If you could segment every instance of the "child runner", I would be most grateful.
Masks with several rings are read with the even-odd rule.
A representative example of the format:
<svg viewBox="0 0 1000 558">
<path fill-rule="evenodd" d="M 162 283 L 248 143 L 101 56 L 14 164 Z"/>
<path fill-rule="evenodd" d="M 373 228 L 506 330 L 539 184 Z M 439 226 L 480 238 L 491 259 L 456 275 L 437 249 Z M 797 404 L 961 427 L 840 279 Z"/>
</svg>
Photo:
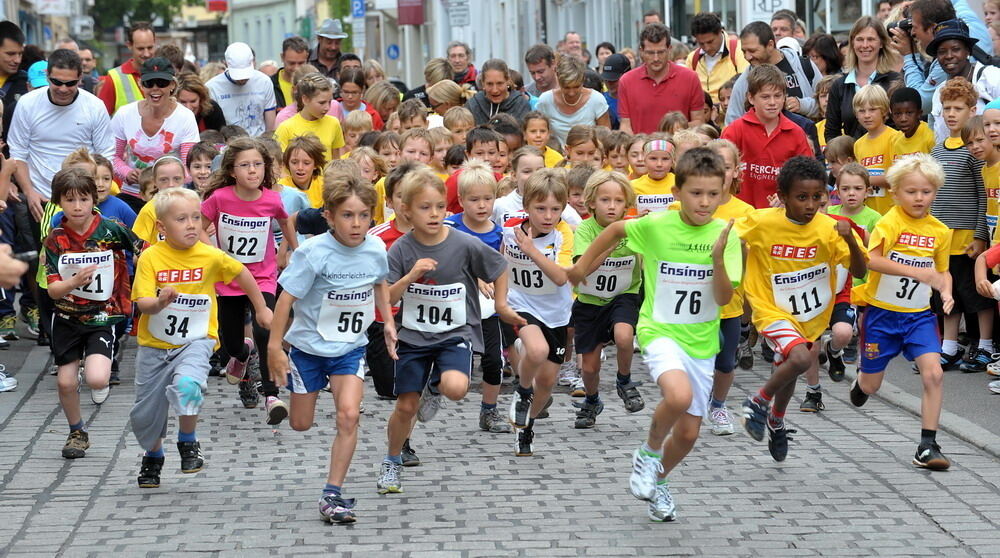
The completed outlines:
<svg viewBox="0 0 1000 558">
<path fill-rule="evenodd" d="M 671 140 L 658 136 L 647 140 L 643 147 L 644 159 L 646 174 L 632 181 L 632 186 L 636 194 L 636 207 L 632 210 L 631 215 L 643 216 L 649 213 L 665 210 L 674 200 L 672 190 L 675 183 L 675 176 L 671 171 L 673 164 L 673 154 L 675 147 Z"/>
<path fill-rule="evenodd" d="M 624 131 L 618 130 L 613 130 L 608 136 L 608 138 L 603 142 L 605 150 L 605 158 L 610 168 L 604 169 L 619 172 L 627 176 L 629 173 L 628 148 L 632 141 L 632 136 Z"/>
<path fill-rule="evenodd" d="M 577 298 L 572 307 L 572 321 L 575 325 L 575 344 L 577 352 L 582 356 L 582 378 L 586 398 L 579 406 L 575 422 L 576 429 L 593 428 L 604 406 L 599 394 L 601 355 L 604 346 L 612 340 L 616 345 L 617 371 L 616 391 L 630 414 L 644 409 L 644 402 L 637 388 L 641 384 L 632 381 L 631 372 L 633 353 L 633 339 L 639 312 L 638 292 L 641 285 L 641 261 L 628 246 L 620 242 L 611 249 L 603 259 L 594 259 L 590 268 L 583 270 L 587 275 L 585 284 L 576 286 Z M 620 173 L 600 170 L 593 173 L 587 182 L 583 196 L 590 215 L 574 232 L 574 260 L 581 258 L 596 237 L 609 226 L 622 220 L 635 202 L 635 194 L 626 176 Z"/>
<path fill-rule="evenodd" d="M 385 314 L 390 313 L 388 288 L 385 279 L 388 271 L 385 247 L 379 238 L 367 234 L 375 199 L 374 191 L 358 177 L 342 176 L 326 182 L 326 204 L 324 214 L 331 232 L 308 239 L 293 254 L 292 261 L 280 278 L 282 292 L 277 302 L 268 351 L 273 378 L 277 386 L 285 386 L 291 373 L 290 426 L 299 432 L 312 428 L 318 393 L 329 384 L 336 409 L 336 435 L 331 446 L 327 481 L 319 500 L 319 514 L 327 523 L 355 523 L 354 500 L 342 497 L 342 489 L 357 443 L 357 430 L 364 384 L 365 331 L 373 320 L 376 306 Z M 396 335 L 394 325 L 390 323 L 384 328 L 384 339 L 390 359 L 395 357 Z M 282 346 L 283 341 L 292 345 L 290 355 L 286 355 Z M 343 266 L 344 261 L 351 261 L 350 269 Z M 294 309 L 294 320 L 288 323 Z"/>
<path fill-rule="evenodd" d="M 199 142 L 192 147 L 188 154 L 187 165 L 188 172 L 192 180 L 188 188 L 196 191 L 200 195 L 207 189 L 212 171 L 212 161 L 219 155 L 219 151 L 212 144 L 205 142 Z"/>
<path fill-rule="evenodd" d="M 154 200 L 157 229 L 163 240 L 145 250 L 138 261 L 132 298 L 141 313 L 138 328 L 138 352 L 136 358 L 136 398 L 130 413 L 131 427 L 140 446 L 145 450 L 138 479 L 139 488 L 159 488 L 161 471 L 165 460 L 162 442 L 167 433 L 169 410 L 173 410 L 179 417 L 177 444 L 181 459 L 181 473 L 199 472 L 204 465 L 204 457 L 195 432 L 210 365 L 209 359 L 217 342 L 217 312 L 215 283 L 235 280 L 246 293 L 254 308 L 257 321 L 264 329 L 270 326 L 271 314 L 251 273 L 239 262 L 217 249 L 199 241 L 202 215 L 199 198 L 192 190 L 173 188 L 159 193 Z"/>
<path fill-rule="evenodd" d="M 558 151 L 550 147 L 551 131 L 549 119 L 546 115 L 538 111 L 531 111 L 524 116 L 523 123 L 523 128 L 525 143 L 540 150 L 544 159 L 544 166 L 548 168 L 553 168 L 563 159 L 563 155 Z"/>
<path fill-rule="evenodd" d="M 506 278 L 503 259 L 498 252 L 468 235 L 453 231 L 442 223 L 446 215 L 445 186 L 428 166 L 407 173 L 400 183 L 402 210 L 414 229 L 395 243 L 389 251 L 390 302 L 401 305 L 396 317 L 399 340 L 395 370 L 396 406 L 387 424 L 388 452 L 382 463 L 377 488 L 380 494 L 402 492 L 400 477 L 402 447 L 410 431 L 422 399 L 428 403 L 441 394 L 455 401 L 467 394 L 473 351 L 483 352 L 483 337 L 480 325 L 479 282 L 495 283 L 495 304 L 497 312 L 512 323 L 519 322 L 506 303 Z"/>
<path fill-rule="evenodd" d="M 756 394 L 748 396 L 744 402 L 742 421 L 750 436 L 759 441 L 763 439 L 766 427 L 769 434 L 768 451 L 777 462 L 787 457 L 788 441 L 784 416 L 798 377 L 817 361 L 820 344 L 816 343 L 827 327 L 833 310 L 834 294 L 840 291 L 846 280 L 841 268 L 846 269 L 855 277 L 864 277 L 866 256 L 861 240 L 857 238 L 848 222 L 835 220 L 819 211 L 827 199 L 825 168 L 814 157 L 798 156 L 786 161 L 778 176 L 778 195 L 783 207 L 759 210 L 747 216 L 738 228 L 748 251 L 747 266 L 744 285 L 756 328 L 773 350 L 775 366 L 770 377 Z"/>
<path fill-rule="evenodd" d="M 324 146 L 315 135 L 309 134 L 291 138 L 284 149 L 282 160 L 286 175 L 278 181 L 283 187 L 289 187 L 306 193 L 311 206 L 315 208 L 322 208 L 323 180 L 322 174 L 327 162 Z"/>
<path fill-rule="evenodd" d="M 214 174 L 202 206 L 203 226 L 215 225 L 219 247 L 238 261 L 245 264 L 262 291 L 267 309 L 274 307 L 277 282 L 276 251 L 271 219 L 276 219 L 291 250 L 297 247 L 296 235 L 289 225 L 280 195 L 270 188 L 273 183 L 273 166 L 270 155 L 255 139 L 237 138 L 228 144 L 219 170 Z M 259 321 L 253 326 L 253 338 L 244 338 L 245 313 L 252 302 L 244 286 L 220 281 L 217 285 L 221 340 L 231 358 L 226 368 L 227 381 L 240 385 L 240 395 L 245 408 L 255 408 L 259 400 L 254 367 L 260 367 L 260 390 L 265 397 L 265 411 L 268 425 L 278 425 L 287 415 L 287 407 L 278 397 L 278 391 L 267 370 L 267 348 L 269 332 Z M 247 374 L 248 364 L 253 356 L 251 374 Z M 260 309 L 253 303 L 252 314 Z"/>
<path fill-rule="evenodd" d="M 868 170 L 872 192 L 865 203 L 883 215 L 893 203 L 891 197 L 886 195 L 887 183 L 884 174 L 893 162 L 893 147 L 903 133 L 886 126 L 886 120 L 889 115 L 889 99 L 884 89 L 878 84 L 868 84 L 860 89 L 853 98 L 852 105 L 859 124 L 868 132 L 854 142 L 855 159 Z"/>
<path fill-rule="evenodd" d="M 638 219 L 613 222 L 593 242 L 571 271 L 570 279 L 578 285 L 594 263 L 623 241 L 642 258 L 645 290 L 637 331 L 646 363 L 663 396 L 654 413 L 646 442 L 633 452 L 633 470 L 629 480 L 629 490 L 635 497 L 649 502 L 648 517 L 654 521 L 673 521 L 676 517 L 675 505 L 665 478 L 693 448 L 709 401 L 715 357 L 719 351 L 720 308 L 730 301 L 742 271 L 742 257 L 739 239 L 732 229 L 733 221 L 727 223 L 711 217 L 723 198 L 725 167 L 720 157 L 707 148 L 694 148 L 678 162 L 677 183 L 673 191 L 681 203 L 680 211 L 661 212 Z"/>
<path fill-rule="evenodd" d="M 646 174 L 646 170 L 644 158 L 644 153 L 643 149 L 646 143 L 649 138 L 644 134 L 637 134 L 632 137 L 632 140 L 628 147 L 627 156 L 629 164 L 630 172 L 629 176 L 630 180 L 635 180 Z"/>
<path fill-rule="evenodd" d="M 565 148 L 566 157 L 565 162 L 570 166 L 583 164 L 598 168 L 603 167 L 603 148 L 599 140 L 594 126 L 586 125 L 575 125 L 567 132 Z"/>
<path fill-rule="evenodd" d="M 127 258 L 139 248 L 137 239 L 121 225 L 96 213 L 97 189 L 91 172 L 78 168 L 60 170 L 52 179 L 52 201 L 63 208 L 64 216 L 44 239 L 44 265 L 48 282 L 47 294 L 54 302 L 51 330 L 53 360 L 58 369 L 58 396 L 71 431 L 62 450 L 62 457 L 70 459 L 84 457 L 90 441 L 81 414 L 79 397 L 80 361 L 84 358 L 83 375 L 92 391 L 93 402 L 100 404 L 107 400 L 115 338 L 115 325 L 128 319 L 131 313 L 130 286 Z"/>
<path fill-rule="evenodd" d="M 516 184 L 513 191 L 497 199 L 494 205 L 492 219 L 494 223 L 502 227 L 508 221 L 513 218 L 520 218 L 526 215 L 524 208 L 523 197 L 524 186 L 527 181 L 536 171 L 545 167 L 542 153 L 532 146 L 526 146 L 515 151 L 511 160 L 512 175 L 504 178 L 504 181 L 512 181 Z M 567 206 L 560 217 L 572 226 L 577 226 L 580 221 L 579 215 L 572 208 Z"/>
<path fill-rule="evenodd" d="M 447 110 L 443 118 L 443 126 L 452 133 L 453 144 L 465 146 L 467 133 L 475 127 L 475 119 L 471 112 L 463 106 L 456 106 Z"/>
<path fill-rule="evenodd" d="M 942 405 L 943 377 L 936 317 L 930 309 L 931 289 L 938 290 L 944 311 L 949 312 L 954 303 L 951 295 L 952 279 L 948 272 L 951 230 L 930 214 L 930 208 L 945 179 L 941 166 L 927 154 L 912 154 L 896 161 L 890 169 L 887 177 L 896 206 L 890 209 L 875 227 L 870 240 L 870 274 L 866 283 L 854 292 L 866 305 L 861 320 L 861 341 L 863 349 L 858 376 L 851 386 L 850 395 L 851 403 L 860 408 L 881 385 L 886 367 L 895 356 L 901 353 L 909 360 L 915 360 L 920 372 L 923 389 L 921 412 L 921 439 L 912 464 L 934 470 L 946 470 L 951 463 L 941 452 L 935 438 Z"/>
<path fill-rule="evenodd" d="M 909 87 L 904 87 L 895 90 L 890 99 L 890 110 L 892 119 L 895 126 L 903 135 L 897 136 L 892 149 L 894 160 L 913 153 L 930 153 L 935 144 L 934 132 L 927 123 L 923 121 L 922 101 L 919 92 Z"/>
<path fill-rule="evenodd" d="M 340 122 L 337 118 L 328 114 L 333 98 L 333 85 L 330 79 L 317 72 L 305 75 L 295 86 L 295 100 L 299 111 L 296 115 L 281 123 L 274 132 L 274 137 L 279 143 L 284 152 L 293 137 L 314 134 L 324 146 L 324 155 L 329 161 L 339 157 L 341 148 L 345 145 Z"/>
</svg>

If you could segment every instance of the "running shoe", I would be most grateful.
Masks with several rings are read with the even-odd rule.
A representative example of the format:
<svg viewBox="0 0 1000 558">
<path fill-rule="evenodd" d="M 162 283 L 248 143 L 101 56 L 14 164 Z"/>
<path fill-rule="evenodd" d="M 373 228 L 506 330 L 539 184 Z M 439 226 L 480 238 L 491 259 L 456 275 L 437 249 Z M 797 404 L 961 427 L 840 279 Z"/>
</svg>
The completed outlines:
<svg viewBox="0 0 1000 558">
<path fill-rule="evenodd" d="M 743 370 L 752 370 L 754 362 L 754 357 L 752 348 L 748 341 L 749 340 L 742 340 L 737 347 L 737 358 L 738 366 Z"/>
<path fill-rule="evenodd" d="M 112 370 L 109 380 L 109 386 L 117 386 L 121 384 L 120 376 L 118 370 Z"/>
<path fill-rule="evenodd" d="M 20 318 L 26 326 L 29 335 L 37 339 L 40 333 L 39 326 L 39 311 L 37 307 L 26 307 L 22 306 L 20 310 Z"/>
<path fill-rule="evenodd" d="M 992 352 L 977 347 L 970 351 L 962 361 L 959 366 L 960 371 L 964 373 L 972 373 L 985 372 L 988 365 L 992 363 Z"/>
<path fill-rule="evenodd" d="M 402 467 L 413 467 L 421 465 L 421 461 L 420 459 L 410 445 L 410 440 L 406 438 L 401 453 Z"/>
<path fill-rule="evenodd" d="M 493 433 L 509 433 L 511 429 L 509 422 L 503 417 L 499 409 L 495 407 L 488 410 L 481 410 L 479 420 L 479 426 L 481 430 Z"/>
<path fill-rule="evenodd" d="M 529 429 L 518 429 L 515 434 L 516 439 L 515 448 L 515 455 L 519 457 L 533 455 L 533 448 L 532 444 L 533 440 L 533 430 Z"/>
<path fill-rule="evenodd" d="M 640 411 L 644 408 L 645 404 L 643 399 L 637 388 L 642 383 L 631 381 L 624 384 L 616 382 L 616 390 L 619 397 L 623 402 L 626 411 L 630 413 L 635 413 Z"/>
<path fill-rule="evenodd" d="M 160 485 L 160 476 L 163 465 L 165 461 L 165 457 L 157 457 L 143 456 L 140 471 L 137 480 L 139 488 L 158 488 Z"/>
<path fill-rule="evenodd" d="M 576 414 L 575 425 L 575 429 L 586 429 L 593 428 L 596 424 L 596 417 L 604 410 L 604 404 L 599 400 L 595 404 L 584 400 L 580 406 Z"/>
<path fill-rule="evenodd" d="M 656 484 L 654 496 L 649 502 L 648 516 L 651 521 L 658 522 L 668 522 L 676 520 L 676 511 L 675 504 L 666 482 Z"/>
<path fill-rule="evenodd" d="M 272 426 L 280 424 L 288 415 L 288 407 L 282 400 L 275 396 L 267 396 L 265 399 L 265 403 L 264 407 L 267 417 L 266 423 Z"/>
<path fill-rule="evenodd" d="M 388 461 L 381 462 L 381 471 L 377 481 L 377 490 L 379 494 L 396 493 L 402 493 L 400 475 L 401 465 Z"/>
<path fill-rule="evenodd" d="M 515 389 L 512 399 L 509 414 L 509 422 L 516 428 L 525 428 L 528 423 L 528 416 L 532 402 L 532 398 L 530 395 L 525 398 Z"/>
<path fill-rule="evenodd" d="M 5 374 L 5 368 L 0 364 L 0 392 L 7 392 L 16 390 L 18 383 L 17 378 L 10 377 Z"/>
<path fill-rule="evenodd" d="M 950 460 L 941 452 L 940 446 L 936 443 L 930 444 L 921 444 L 917 449 L 912 462 L 916 466 L 933 470 L 947 470 L 951 464 Z"/>
<path fill-rule="evenodd" d="M 195 473 L 200 471 L 204 466 L 204 455 L 201 449 L 200 442 L 195 441 L 191 442 L 177 442 L 177 446 L 181 460 L 181 473 Z"/>
<path fill-rule="evenodd" d="M 826 409 L 822 399 L 822 393 L 818 392 L 808 391 L 800 406 L 800 411 L 803 412 L 815 413 Z"/>
<path fill-rule="evenodd" d="M 962 353 L 959 349 L 953 356 L 942 352 L 940 356 L 940 362 L 943 371 L 955 370 L 963 359 Z"/>
<path fill-rule="evenodd" d="M 709 416 L 709 421 L 711 425 L 711 431 L 713 435 L 720 436 L 732 435 L 735 431 L 730 412 L 726 406 L 718 408 L 711 408 Z"/>
<path fill-rule="evenodd" d="M 18 335 L 16 333 L 16 324 L 17 318 L 15 314 L 10 314 L 0 318 L 0 335 L 4 340 L 11 341 L 15 341 L 19 339 Z"/>
<path fill-rule="evenodd" d="M 535 418 L 538 419 L 546 419 L 550 417 L 549 409 L 552 405 L 554 401 L 553 397 L 550 396 L 543 408 Z M 572 405 L 577 406 L 578 402 L 574 402 Z"/>
<path fill-rule="evenodd" d="M 350 524 L 356 522 L 356 516 L 353 510 L 355 503 L 355 499 L 347 499 L 331 494 L 324 494 L 319 501 L 319 511 L 322 519 L 331 524 Z"/>
<path fill-rule="evenodd" d="M 89 440 L 89 436 L 87 432 L 82 430 L 73 430 L 69 435 L 65 444 L 62 450 L 62 456 L 67 459 L 75 459 L 85 457 L 85 451 L 90 448 Z"/>
<path fill-rule="evenodd" d="M 855 335 L 843 350 L 843 362 L 846 364 L 856 364 L 858 356 L 858 339 Z"/>
<path fill-rule="evenodd" d="M 568 387 L 572 386 L 574 378 L 578 379 L 580 375 L 579 371 L 574 361 L 569 361 L 567 362 L 563 362 L 560 366 L 557 379 L 558 385 Z"/>
<path fill-rule="evenodd" d="M 991 355 L 991 362 L 987 365 L 986 370 L 986 374 L 993 376 L 1000 376 L 1000 353 L 995 353 Z"/>
<path fill-rule="evenodd" d="M 1000 380 L 997 380 L 990 382 L 987 387 L 993 393 L 1000 394 Z"/>
<path fill-rule="evenodd" d="M 629 491 L 635 498 L 652 502 L 656 495 L 657 482 L 659 474 L 663 472 L 661 458 L 644 452 L 638 447 L 633 453 L 632 466 L 632 472 L 629 479 Z"/>
<path fill-rule="evenodd" d="M 782 424 L 780 428 L 775 428 L 768 424 L 767 428 L 769 436 L 768 446 L 769 452 L 773 459 L 778 462 L 782 462 L 786 459 L 788 451 L 788 442 L 793 439 L 789 434 L 797 432 L 793 429 L 788 429 Z"/>
<path fill-rule="evenodd" d="M 764 361 L 773 365 L 774 361 L 774 352 L 771 348 L 766 342 L 762 340 L 761 343 L 761 354 Z"/>
<path fill-rule="evenodd" d="M 835 382 L 842 382 L 845 375 L 846 366 L 844 362 L 844 350 L 838 356 L 833 353 L 830 342 L 828 340 L 824 345 L 822 353 L 826 357 L 828 368 L 828 373 L 831 380 Z"/>
<path fill-rule="evenodd" d="M 743 403 L 742 410 L 741 421 L 747 433 L 756 441 L 763 441 L 766 426 L 768 411 L 768 406 L 755 402 L 752 398 L 748 397 Z"/>
<path fill-rule="evenodd" d="M 255 408 L 259 405 L 260 399 L 260 395 L 257 387 L 257 383 L 248 378 L 246 378 L 239 382 L 239 397 L 244 407 L 250 409 Z"/>
<path fill-rule="evenodd" d="M 231 357 L 226 367 L 226 378 L 228 383 L 234 385 L 239 383 L 245 377 L 249 360 L 241 362 L 234 357 Z M 248 354 L 252 355 L 255 350 L 254 340 L 250 338 L 245 338 L 244 341 L 249 350 Z"/>
<path fill-rule="evenodd" d="M 569 392 L 572 397 L 583 397 L 586 395 L 586 391 L 585 386 L 583 381 L 581 377 L 576 377 L 571 379 L 571 383 L 569 387 Z"/>
<path fill-rule="evenodd" d="M 420 399 L 420 405 L 418 409 L 417 416 L 418 421 L 425 422 L 431 421 L 443 405 L 443 403 L 441 395 L 432 393 L 429 384 L 424 389 Z"/>
<path fill-rule="evenodd" d="M 94 404 L 100 405 L 106 401 L 110 393 L 110 385 L 94 390 L 93 388 L 91 391 L 91 398 Z"/>
<path fill-rule="evenodd" d="M 863 406 L 869 398 L 868 394 L 864 393 L 860 387 L 857 378 L 851 383 L 850 394 L 850 399 L 852 404 L 857 407 Z"/>
</svg>

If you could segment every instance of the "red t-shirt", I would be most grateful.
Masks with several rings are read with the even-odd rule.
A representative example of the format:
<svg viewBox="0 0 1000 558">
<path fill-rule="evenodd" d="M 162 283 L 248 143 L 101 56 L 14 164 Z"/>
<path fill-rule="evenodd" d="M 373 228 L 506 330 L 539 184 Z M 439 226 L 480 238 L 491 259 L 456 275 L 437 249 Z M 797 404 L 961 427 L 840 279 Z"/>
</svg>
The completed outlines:
<svg viewBox="0 0 1000 558">
<path fill-rule="evenodd" d="M 985 260 L 987 268 L 993 269 L 1000 264 L 1000 244 L 996 244 L 985 252 Z"/>
<path fill-rule="evenodd" d="M 618 114 L 621 119 L 628 118 L 633 134 L 656 132 L 660 121 L 667 112 L 680 111 L 690 120 L 692 115 L 704 110 L 704 95 L 698 75 L 688 68 L 674 64 L 669 64 L 668 72 L 664 79 L 658 83 L 648 76 L 646 66 L 641 66 L 624 74 L 619 81 L 618 98 Z"/>
<path fill-rule="evenodd" d="M 446 194 L 447 211 L 452 214 L 458 214 L 464 211 L 460 203 L 458 193 L 458 186 L 457 179 L 462 170 L 460 169 L 447 178 L 445 182 Z M 502 174 L 494 172 L 494 176 L 498 182 L 503 178 Z"/>
<path fill-rule="evenodd" d="M 740 149 L 742 164 L 741 192 L 736 196 L 758 209 L 771 207 L 768 197 L 774 195 L 777 190 L 777 176 L 782 165 L 789 159 L 797 155 L 814 156 L 805 134 L 800 127 L 783 115 L 779 115 L 779 123 L 769 136 L 752 107 L 746 114 L 732 123 L 724 129 L 721 137 L 733 142 Z"/>
<path fill-rule="evenodd" d="M 367 234 L 379 237 L 385 245 L 387 252 L 393 243 L 405 234 L 396 227 L 395 220 L 393 219 L 374 227 L 369 230 Z M 385 323 L 382 318 L 378 309 L 376 307 L 375 320 L 381 323 Z M 393 316 L 398 312 L 399 307 L 393 307 Z"/>
</svg>

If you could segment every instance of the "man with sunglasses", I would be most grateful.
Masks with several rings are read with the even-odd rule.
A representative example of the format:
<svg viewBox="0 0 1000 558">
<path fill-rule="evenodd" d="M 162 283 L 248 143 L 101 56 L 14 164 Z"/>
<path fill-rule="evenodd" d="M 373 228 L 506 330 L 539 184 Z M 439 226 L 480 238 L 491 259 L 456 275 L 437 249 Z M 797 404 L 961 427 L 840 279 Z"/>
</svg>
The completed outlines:
<svg viewBox="0 0 1000 558">
<path fill-rule="evenodd" d="M 121 65 L 108 71 L 108 75 L 100 77 L 100 82 L 97 88 L 97 95 L 105 104 L 108 115 L 112 115 L 122 106 L 143 98 L 143 94 L 139 86 L 140 74 L 140 68 L 143 62 L 153 57 L 156 49 L 155 40 L 155 33 L 153 27 L 148 22 L 135 22 L 128 30 L 126 44 L 133 56 Z"/>
</svg>

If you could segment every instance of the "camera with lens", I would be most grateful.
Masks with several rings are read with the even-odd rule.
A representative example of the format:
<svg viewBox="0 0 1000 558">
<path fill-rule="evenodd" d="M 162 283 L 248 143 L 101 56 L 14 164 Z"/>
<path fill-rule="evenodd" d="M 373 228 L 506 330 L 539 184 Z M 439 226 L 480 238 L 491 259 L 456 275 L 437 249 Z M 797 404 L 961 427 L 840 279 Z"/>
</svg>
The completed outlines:
<svg viewBox="0 0 1000 558">
<path fill-rule="evenodd" d="M 904 18 L 896 22 L 891 23 L 887 25 L 887 30 L 890 34 L 893 29 L 897 27 L 909 35 L 912 33 L 913 26 L 912 19 L 908 18 Z"/>
</svg>

